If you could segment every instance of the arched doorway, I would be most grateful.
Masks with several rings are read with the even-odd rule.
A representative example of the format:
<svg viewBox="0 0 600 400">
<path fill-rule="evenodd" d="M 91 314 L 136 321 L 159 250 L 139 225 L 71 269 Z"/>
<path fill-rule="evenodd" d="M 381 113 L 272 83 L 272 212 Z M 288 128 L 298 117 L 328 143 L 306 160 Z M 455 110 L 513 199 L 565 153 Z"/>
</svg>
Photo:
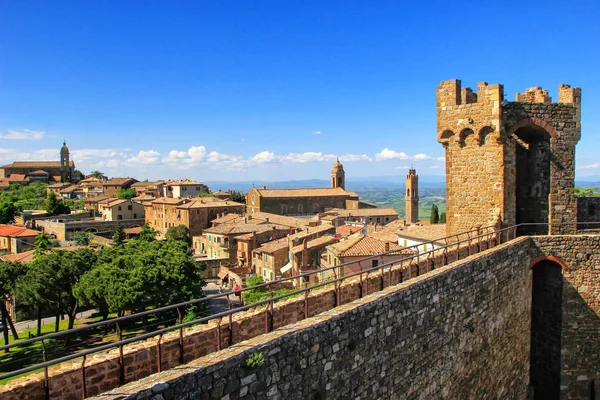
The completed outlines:
<svg viewBox="0 0 600 400">
<path fill-rule="evenodd" d="M 550 143 L 550 134 L 543 128 L 534 124 L 518 127 L 513 133 L 516 143 L 515 155 L 516 165 L 516 223 L 540 223 L 547 224 L 549 220 L 549 213 L 550 207 L 549 200 L 551 180 L 550 175 L 551 148 Z M 524 226 L 521 231 L 525 234 L 548 233 L 548 225 L 538 225 L 536 226 Z"/>
<path fill-rule="evenodd" d="M 563 283 L 562 266 L 557 262 L 544 257 L 540 261 L 533 263 L 531 322 L 530 375 L 530 385 L 533 389 L 533 400 L 551 400 L 560 398 L 561 354 L 562 311 L 563 297 Z"/>
</svg>

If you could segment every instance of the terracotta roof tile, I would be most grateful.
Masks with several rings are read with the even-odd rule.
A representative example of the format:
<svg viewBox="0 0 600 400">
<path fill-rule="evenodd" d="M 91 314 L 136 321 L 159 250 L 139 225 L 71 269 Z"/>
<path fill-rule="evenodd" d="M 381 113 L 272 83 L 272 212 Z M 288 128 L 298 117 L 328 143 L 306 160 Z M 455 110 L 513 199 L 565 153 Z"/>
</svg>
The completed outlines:
<svg viewBox="0 0 600 400">
<path fill-rule="evenodd" d="M 240 234 L 256 232 L 264 232 L 269 231 L 275 229 L 288 229 L 288 227 L 274 224 L 262 223 L 260 224 L 221 224 L 217 226 L 209 228 L 203 230 L 203 233 L 218 234 Z"/>
<path fill-rule="evenodd" d="M 10 225 L 6 225 L 2 224 L 0 227 L 0 236 L 5 237 L 26 237 L 37 236 L 40 232 L 34 230 L 16 226 Z"/>
<path fill-rule="evenodd" d="M 289 189 L 256 189 L 262 197 L 276 198 L 291 197 L 303 197 L 338 196 L 359 197 L 355 192 L 348 192 L 343 189 L 338 187 L 339 188 L 311 188 Z"/>
<path fill-rule="evenodd" d="M 412 251 L 395 243 L 391 243 L 367 236 L 361 235 L 343 240 L 336 244 L 329 246 L 328 249 L 338 256 L 341 257 L 349 257 L 368 256 L 380 254 L 386 252 L 386 243 L 389 243 L 389 247 L 388 251 L 393 251 L 393 255 L 402 254 L 410 255 L 414 253 Z"/>
<path fill-rule="evenodd" d="M 5 165 L 0 168 L 41 168 L 39 169 L 46 168 L 61 168 L 61 161 L 15 161 L 15 162 Z M 69 161 L 69 166 L 73 167 L 75 162 Z"/>
<path fill-rule="evenodd" d="M 330 209 L 325 212 L 326 215 L 335 215 L 345 217 L 351 216 L 358 217 L 363 217 L 391 216 L 398 215 L 398 211 L 393 208 L 376 208 L 354 209 L 339 209 Z"/>
<path fill-rule="evenodd" d="M 307 249 L 312 249 L 326 247 L 326 246 L 336 242 L 335 236 L 331 235 L 326 235 L 313 239 L 307 242 Z M 292 248 L 292 252 L 295 254 L 303 251 L 304 247 L 303 243 L 299 244 L 301 245 L 297 245 Z"/>
<path fill-rule="evenodd" d="M 347 237 L 351 235 L 361 231 L 363 228 L 359 226 L 345 225 L 343 225 L 336 228 L 336 234 L 340 234 L 343 237 Z"/>
<path fill-rule="evenodd" d="M 138 182 L 135 179 L 130 177 L 125 177 L 127 178 L 113 178 L 103 182 L 102 183 L 103 186 L 126 185 L 125 184 Z"/>
</svg>

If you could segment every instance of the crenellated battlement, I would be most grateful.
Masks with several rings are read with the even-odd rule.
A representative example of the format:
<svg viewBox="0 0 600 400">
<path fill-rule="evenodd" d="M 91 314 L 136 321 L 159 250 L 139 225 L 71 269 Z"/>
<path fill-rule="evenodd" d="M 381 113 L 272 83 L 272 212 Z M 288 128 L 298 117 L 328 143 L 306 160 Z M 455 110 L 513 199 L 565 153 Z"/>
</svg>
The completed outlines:
<svg viewBox="0 0 600 400">
<path fill-rule="evenodd" d="M 547 104 L 552 103 L 552 100 L 548 93 L 548 90 L 543 89 L 538 86 L 535 87 L 527 88 L 524 93 L 517 93 L 514 99 L 518 102 L 541 103 L 545 103 Z"/>
<path fill-rule="evenodd" d="M 462 88 L 461 81 L 456 79 L 441 82 L 437 89 L 437 102 L 438 108 L 443 107 L 465 105 L 477 103 L 486 103 L 492 101 L 501 101 L 503 98 L 503 85 L 497 84 L 490 85 L 486 82 L 479 82 L 477 86 L 477 93 L 468 87 Z"/>
</svg>

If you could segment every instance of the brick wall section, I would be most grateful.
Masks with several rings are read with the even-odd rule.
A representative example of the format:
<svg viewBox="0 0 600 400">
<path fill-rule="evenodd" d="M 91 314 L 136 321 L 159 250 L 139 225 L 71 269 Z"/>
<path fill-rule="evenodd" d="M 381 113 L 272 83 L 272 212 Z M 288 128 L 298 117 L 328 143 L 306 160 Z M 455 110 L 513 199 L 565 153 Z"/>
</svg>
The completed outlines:
<svg viewBox="0 0 600 400">
<path fill-rule="evenodd" d="M 101 399 L 173 399 L 180 398 L 219 399 L 251 399 L 264 398 L 281 399 L 400 398 L 473 399 L 494 398 L 525 399 L 528 383 L 530 304 L 530 276 L 528 250 L 531 245 L 530 239 L 519 239 L 513 243 L 423 275 L 412 282 L 398 285 L 275 332 L 260 336 L 216 354 L 104 394 Z M 247 357 L 258 350 L 266 356 L 264 365 L 250 370 L 244 367 Z"/>
<path fill-rule="evenodd" d="M 502 398 L 522 398 L 528 382 L 531 292 L 530 261 L 543 254 L 555 254 L 571 267 L 564 271 L 565 280 L 563 340 L 563 398 L 584 399 L 592 378 L 599 382 L 600 330 L 598 322 L 600 314 L 600 236 L 521 238 L 444 267 L 443 257 L 398 266 L 344 283 L 336 292 L 333 284 L 310 293 L 305 304 L 303 295 L 275 304 L 272 315 L 274 329 L 286 327 L 264 335 L 270 314 L 266 306 L 235 315 L 230 330 L 227 318 L 221 320 L 220 330 L 216 322 L 184 330 L 184 362 L 191 363 L 146 379 L 141 379 L 157 371 L 157 339 L 136 343 L 125 348 L 125 382 L 142 381 L 118 389 L 119 393 L 150 387 L 148 383 L 193 370 L 193 375 L 183 379 L 190 385 L 187 390 L 202 387 L 204 397 L 212 392 L 234 399 L 244 392 L 279 394 L 273 398 L 292 398 L 317 393 L 308 391 L 313 382 L 321 382 L 310 390 L 326 390 L 321 395 L 332 399 L 347 393 L 368 398 L 396 393 L 390 397 L 477 398 L 502 394 Z M 252 379 L 240 366 L 248 355 L 228 360 L 253 347 L 271 343 L 274 337 L 292 341 L 287 345 L 278 342 L 272 348 L 318 343 L 323 353 L 288 352 L 282 360 L 277 357 L 266 365 L 270 371 L 256 372 L 263 386 L 241 384 L 241 378 Z M 92 355 L 86 362 L 86 384 L 88 396 L 101 393 L 119 385 L 119 350 Z M 50 392 L 53 399 L 80 399 L 82 393 L 81 358 L 50 369 Z M 38 374 L 12 381 L 0 388 L 0 397 L 9 400 L 22 398 L 43 399 L 43 374 Z M 178 331 L 162 337 L 161 353 L 163 370 L 179 365 Z M 377 349 L 364 333 L 375 315 L 385 315 L 390 310 L 394 311 L 395 318 L 380 317 L 372 329 L 382 344 Z M 340 366 L 331 356 L 336 343 L 341 352 L 357 347 Z M 486 242 L 459 249 L 462 258 L 488 247 Z M 224 371 L 219 376 L 237 377 L 225 381 L 210 374 L 202 367 L 211 364 Z M 310 365 L 321 362 L 321 368 L 330 363 L 326 370 L 303 367 L 292 373 L 293 365 Z M 456 250 L 445 254 L 448 264 L 457 259 Z M 318 325 L 336 317 L 335 325 Z M 333 377 L 329 369 L 346 371 Z M 372 358 L 388 368 L 371 365 Z M 217 339 L 219 335 L 222 350 L 217 353 Z M 195 384 L 194 375 L 203 380 Z M 229 347 L 230 333 L 233 345 Z"/>
<path fill-rule="evenodd" d="M 303 295 L 274 304 L 272 316 L 272 329 L 280 328 L 331 309 L 340 304 L 346 304 L 388 286 L 414 278 L 444 264 L 442 254 L 434 260 L 428 260 L 424 257 L 417 262 L 405 262 L 381 273 L 364 274 L 362 280 L 358 278 L 345 280 L 335 294 L 333 284 L 311 292 L 305 302 Z M 119 351 L 117 349 L 104 353 L 98 353 L 91 356 L 86 360 L 86 390 L 88 395 L 97 394 L 118 386 L 120 381 Z M 221 319 L 220 330 L 220 339 L 221 349 L 228 347 L 230 338 L 234 344 L 265 333 L 269 318 L 266 307 L 233 315 L 230 330 L 228 318 Z M 124 352 L 124 382 L 132 382 L 158 371 L 157 338 L 125 346 Z M 50 395 L 52 399 L 79 399 L 83 390 L 81 370 L 81 358 L 50 369 Z M 217 351 L 217 320 L 208 325 L 203 325 L 184 330 L 184 363 Z M 4 400 L 20 399 L 24 395 L 31 399 L 43 399 L 43 374 L 39 373 L 11 381 L 6 385 L 0 387 L 0 397 Z M 161 364 L 163 370 L 179 364 L 180 350 L 178 344 L 178 331 L 165 335 L 161 340 Z M 487 248 L 494 243 L 481 242 L 481 243 L 451 251 L 446 255 L 447 263 L 453 262 L 459 256 L 463 258 Z"/>
<path fill-rule="evenodd" d="M 545 210 L 534 222 L 550 222 L 557 224 L 576 221 L 576 205 L 573 192 L 574 184 L 574 148 L 580 137 L 580 112 L 581 90 L 567 85 L 559 85 L 559 103 L 551 103 L 546 91 L 540 88 L 528 89 L 525 94 L 517 95 L 517 102 L 504 101 L 503 85 L 479 83 L 476 94 L 469 89 L 464 91 L 459 80 L 442 81 L 437 90 L 437 138 L 446 150 L 447 230 L 448 235 L 466 231 L 478 226 L 486 226 L 500 222 L 506 226 L 514 225 L 517 221 L 517 196 L 527 192 L 537 193 L 537 197 L 546 199 L 544 204 L 539 204 Z M 548 149 L 543 147 L 530 149 L 534 158 L 544 154 L 542 162 L 549 169 L 548 176 L 532 176 L 525 185 L 517 183 L 517 143 L 511 135 L 520 128 L 526 128 L 540 132 L 545 131 L 551 136 Z M 545 192 L 536 192 L 537 188 L 523 187 L 533 185 L 542 179 Z M 521 204 L 531 204 L 530 198 L 524 198 Z M 561 233 L 555 225 L 552 233 Z M 525 209 L 520 214 L 529 215 Z"/>
<path fill-rule="evenodd" d="M 532 250 L 531 257 L 538 257 L 547 254 L 552 255 L 563 262 L 563 297 L 561 351 L 561 399 L 590 399 L 590 382 L 595 379 L 596 387 L 596 397 L 600 391 L 600 236 L 591 235 L 589 236 L 547 236 L 534 238 L 536 245 Z"/>
</svg>

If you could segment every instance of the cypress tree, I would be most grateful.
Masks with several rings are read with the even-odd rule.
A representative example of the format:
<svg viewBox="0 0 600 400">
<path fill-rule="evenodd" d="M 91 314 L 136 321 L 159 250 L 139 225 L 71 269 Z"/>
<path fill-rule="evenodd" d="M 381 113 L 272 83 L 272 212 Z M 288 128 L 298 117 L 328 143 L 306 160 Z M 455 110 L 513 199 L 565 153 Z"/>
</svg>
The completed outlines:
<svg viewBox="0 0 600 400">
<path fill-rule="evenodd" d="M 431 224 L 435 224 L 439 223 L 439 213 L 437 205 L 433 204 L 431 209 L 430 222 Z"/>
</svg>

